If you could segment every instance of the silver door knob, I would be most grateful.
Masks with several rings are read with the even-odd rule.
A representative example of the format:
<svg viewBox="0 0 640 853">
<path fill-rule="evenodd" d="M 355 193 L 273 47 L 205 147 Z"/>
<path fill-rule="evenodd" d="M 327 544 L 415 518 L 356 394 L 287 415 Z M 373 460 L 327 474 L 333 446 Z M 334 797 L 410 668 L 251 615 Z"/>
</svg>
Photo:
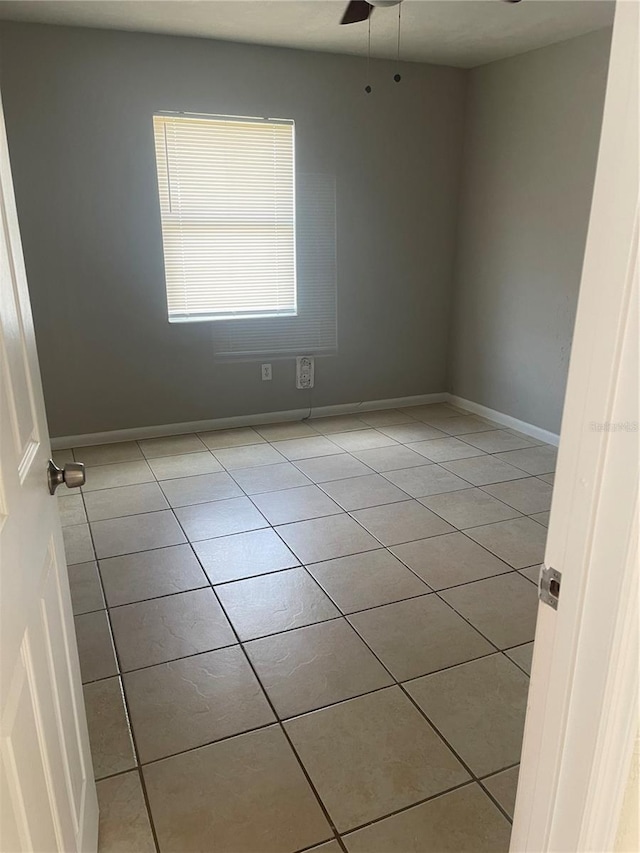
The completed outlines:
<svg viewBox="0 0 640 853">
<path fill-rule="evenodd" d="M 48 485 L 50 494 L 54 495 L 57 487 L 63 483 L 69 488 L 76 488 L 84 485 L 86 480 L 84 464 L 74 462 L 66 463 L 62 469 L 57 467 L 53 460 L 49 460 L 47 471 Z"/>
</svg>

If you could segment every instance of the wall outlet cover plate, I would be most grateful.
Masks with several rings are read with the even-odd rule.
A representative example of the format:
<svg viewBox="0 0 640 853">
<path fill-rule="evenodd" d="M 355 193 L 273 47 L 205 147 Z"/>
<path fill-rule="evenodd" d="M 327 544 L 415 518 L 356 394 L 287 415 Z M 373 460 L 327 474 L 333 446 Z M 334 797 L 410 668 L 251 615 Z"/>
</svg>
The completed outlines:
<svg viewBox="0 0 640 853">
<path fill-rule="evenodd" d="M 311 356 L 300 356 L 296 358 L 296 388 L 301 389 L 314 388 L 314 358 Z"/>
</svg>

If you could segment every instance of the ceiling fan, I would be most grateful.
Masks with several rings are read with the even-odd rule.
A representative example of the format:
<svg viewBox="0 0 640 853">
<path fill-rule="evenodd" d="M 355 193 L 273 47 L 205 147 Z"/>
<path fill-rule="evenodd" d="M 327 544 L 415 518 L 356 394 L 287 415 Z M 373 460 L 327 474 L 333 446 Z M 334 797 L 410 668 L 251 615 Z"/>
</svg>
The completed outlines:
<svg viewBox="0 0 640 853">
<path fill-rule="evenodd" d="M 351 0 L 347 7 L 340 24 L 349 24 L 368 20 L 372 11 L 375 6 L 382 7 L 390 7 L 398 5 L 403 0 Z"/>
<path fill-rule="evenodd" d="M 400 4 L 403 0 L 350 0 L 340 23 L 343 25 L 360 22 L 368 20 L 372 12 L 375 7 L 392 7 Z M 515 3 L 520 2 L 520 0 L 506 0 L 506 2 Z"/>
</svg>

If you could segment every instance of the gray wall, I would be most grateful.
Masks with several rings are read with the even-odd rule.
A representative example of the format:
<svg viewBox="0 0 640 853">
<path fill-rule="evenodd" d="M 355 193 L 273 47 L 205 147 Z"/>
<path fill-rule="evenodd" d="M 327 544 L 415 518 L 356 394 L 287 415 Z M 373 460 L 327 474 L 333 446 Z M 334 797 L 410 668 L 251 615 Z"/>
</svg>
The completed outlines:
<svg viewBox="0 0 640 853">
<path fill-rule="evenodd" d="M 51 434 L 55 436 L 445 391 L 453 257 L 466 76 L 462 70 L 413 64 L 402 67 L 402 84 L 394 84 L 395 63 L 372 62 L 373 95 L 365 95 L 366 60 L 186 38 L 5 23 L 0 30 L 1 82 L 20 221 Z M 214 363 L 210 324 L 167 324 L 151 115 L 157 109 L 290 117 L 296 120 L 298 170 L 335 174 L 337 183 L 337 221 L 339 354 L 316 361 L 316 387 L 312 394 L 294 389 L 294 361 L 274 361 L 272 382 L 262 383 L 258 363 Z"/>
<path fill-rule="evenodd" d="M 605 30 L 475 69 L 470 74 L 465 137 L 465 165 L 458 235 L 451 351 L 450 387 L 455 394 L 549 430 L 559 432 L 599 140 L 609 54 L 610 30 Z"/>
</svg>

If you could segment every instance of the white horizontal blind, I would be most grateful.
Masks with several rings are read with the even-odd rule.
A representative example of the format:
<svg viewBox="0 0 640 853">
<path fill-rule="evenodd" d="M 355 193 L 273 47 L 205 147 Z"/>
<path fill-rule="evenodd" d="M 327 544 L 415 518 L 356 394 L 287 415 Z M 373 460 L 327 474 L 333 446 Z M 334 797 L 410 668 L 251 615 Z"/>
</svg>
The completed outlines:
<svg viewBox="0 0 640 853">
<path fill-rule="evenodd" d="M 250 359 L 265 356 L 282 357 L 305 354 L 334 354 L 338 347 L 336 271 L 336 187 L 334 175 L 298 173 L 296 177 L 296 209 L 297 315 L 293 317 L 276 317 L 216 323 L 212 325 L 212 337 L 214 356 L 222 360 Z"/>
<path fill-rule="evenodd" d="M 292 121 L 157 113 L 153 116 L 169 320 L 175 322 L 296 315 L 295 198 L 294 175 L 294 126 Z"/>
</svg>

